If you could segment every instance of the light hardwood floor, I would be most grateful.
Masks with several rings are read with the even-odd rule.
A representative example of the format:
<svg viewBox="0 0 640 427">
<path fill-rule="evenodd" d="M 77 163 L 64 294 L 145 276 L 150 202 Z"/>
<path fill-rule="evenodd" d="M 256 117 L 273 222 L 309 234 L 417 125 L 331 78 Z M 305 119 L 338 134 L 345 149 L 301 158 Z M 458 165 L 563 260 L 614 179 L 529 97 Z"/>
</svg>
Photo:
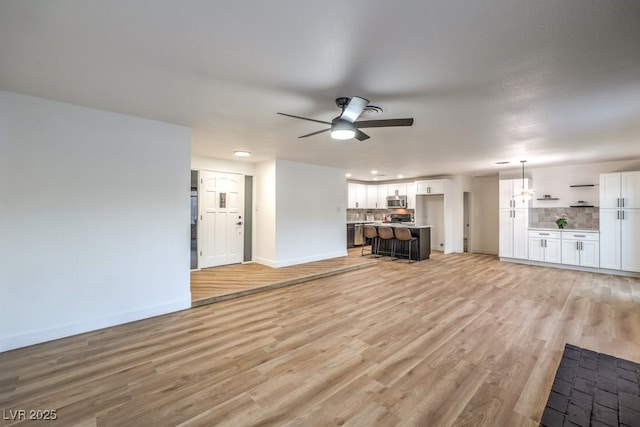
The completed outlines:
<svg viewBox="0 0 640 427">
<path fill-rule="evenodd" d="M 535 426 L 539 422 L 565 342 L 640 362 L 640 279 L 505 263 L 492 256 L 465 254 L 445 255 L 435 253 L 429 261 L 414 263 L 382 261 L 373 267 L 218 303 L 0 354 L 0 410 L 56 409 L 58 420 L 45 425 L 229 425 L 286 425 Z"/>
<path fill-rule="evenodd" d="M 280 268 L 271 268 L 257 263 L 237 264 L 192 271 L 190 275 L 192 303 L 193 307 L 292 285 L 303 283 L 307 281 L 368 267 L 376 264 L 376 258 L 357 256 L 362 253 L 361 248 L 351 248 L 348 256 L 335 258 Z"/>
</svg>

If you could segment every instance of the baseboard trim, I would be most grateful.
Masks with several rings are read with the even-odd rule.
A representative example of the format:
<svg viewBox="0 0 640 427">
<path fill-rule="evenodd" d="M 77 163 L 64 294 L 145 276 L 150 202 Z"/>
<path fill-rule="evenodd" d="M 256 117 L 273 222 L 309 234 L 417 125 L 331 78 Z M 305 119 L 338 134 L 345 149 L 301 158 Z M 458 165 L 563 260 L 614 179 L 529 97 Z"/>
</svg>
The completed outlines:
<svg viewBox="0 0 640 427">
<path fill-rule="evenodd" d="M 515 263 L 519 264 L 530 265 L 554 268 L 578 271 L 588 272 L 600 274 L 607 274 L 620 276 L 640 278 L 640 273 L 628 271 L 597 268 L 577 266 L 565 264 L 548 263 L 544 262 L 510 258 L 500 257 L 500 261 Z"/>
<path fill-rule="evenodd" d="M 110 315 L 92 319 L 88 319 L 75 323 L 71 323 L 12 336 L 0 338 L 0 352 L 3 352 L 32 345 L 67 337 L 101 329 L 170 313 L 191 308 L 191 303 L 190 299 L 183 299 L 160 305 Z"/>
<path fill-rule="evenodd" d="M 343 251 L 339 251 L 311 256 L 297 258 L 293 258 L 277 261 L 256 257 L 254 262 L 273 268 L 278 268 L 301 264 L 307 263 L 329 259 L 342 257 L 346 257 L 348 253 L 346 249 Z"/>
</svg>

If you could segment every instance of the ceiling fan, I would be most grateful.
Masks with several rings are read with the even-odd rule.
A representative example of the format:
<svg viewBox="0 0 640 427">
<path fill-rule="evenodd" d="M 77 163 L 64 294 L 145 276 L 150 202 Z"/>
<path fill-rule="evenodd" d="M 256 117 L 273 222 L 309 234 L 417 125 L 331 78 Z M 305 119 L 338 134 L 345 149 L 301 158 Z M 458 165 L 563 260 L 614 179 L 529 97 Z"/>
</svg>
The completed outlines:
<svg viewBox="0 0 640 427">
<path fill-rule="evenodd" d="M 361 141 L 371 138 L 359 129 L 364 128 L 385 127 L 411 126 L 413 123 L 413 118 L 356 121 L 369 104 L 369 100 L 355 96 L 353 98 L 343 97 L 337 98 L 335 102 L 338 107 L 342 109 L 342 113 L 330 122 L 312 119 L 278 112 L 277 114 L 324 124 L 332 126 L 329 128 L 325 129 L 300 136 L 299 138 L 303 138 L 330 131 L 333 139 L 344 140 L 354 138 Z"/>
</svg>

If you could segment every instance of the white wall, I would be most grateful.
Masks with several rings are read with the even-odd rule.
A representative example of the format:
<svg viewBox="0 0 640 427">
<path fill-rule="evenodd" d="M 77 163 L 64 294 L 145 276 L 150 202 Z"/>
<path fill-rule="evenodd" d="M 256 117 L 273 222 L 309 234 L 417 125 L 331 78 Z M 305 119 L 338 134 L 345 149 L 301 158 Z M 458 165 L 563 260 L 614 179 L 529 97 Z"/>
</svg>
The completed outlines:
<svg viewBox="0 0 640 427">
<path fill-rule="evenodd" d="M 0 91 L 0 351 L 15 348 L 190 307 L 189 268 L 189 196 L 190 132 L 188 128 Z"/>
<path fill-rule="evenodd" d="M 270 160 L 257 164 L 256 169 L 256 174 L 254 178 L 254 186 L 256 196 L 254 200 L 254 233 L 255 237 L 254 244 L 254 260 L 259 263 L 270 266 L 275 266 L 276 262 L 276 160 Z"/>
<path fill-rule="evenodd" d="M 599 207 L 599 175 L 602 173 L 640 170 L 640 160 L 625 160 L 627 161 L 606 162 L 550 167 L 528 168 L 525 164 L 525 177 L 531 178 L 531 185 L 535 192 L 531 207 L 538 208 L 569 207 L 576 204 L 579 199 Z M 500 172 L 500 179 L 521 178 L 522 170 L 517 171 L 513 170 Z M 569 186 L 582 184 L 594 184 L 594 187 L 578 188 L 573 188 Z M 547 195 L 560 200 L 536 200 Z"/>
<path fill-rule="evenodd" d="M 346 256 L 346 225 L 347 186 L 344 170 L 281 160 L 273 160 L 259 163 L 256 168 L 255 186 L 257 190 L 257 202 L 254 207 L 256 220 L 256 261 L 275 268 L 342 256 Z"/>
<path fill-rule="evenodd" d="M 416 222 L 420 225 L 431 225 L 430 235 L 431 239 L 431 250 L 444 251 L 445 241 L 445 210 L 444 195 L 440 194 L 438 195 L 420 195 L 416 196 Z"/>
<path fill-rule="evenodd" d="M 276 202 L 277 206 L 276 225 L 276 263 L 278 267 L 331 258 L 347 255 L 346 244 L 346 215 L 347 197 L 346 170 L 280 160 L 276 160 Z"/>
<path fill-rule="evenodd" d="M 199 156 L 193 156 L 191 159 L 191 170 L 205 170 L 229 173 L 234 173 L 251 176 L 255 175 L 256 166 L 254 163 L 235 161 Z"/>
</svg>

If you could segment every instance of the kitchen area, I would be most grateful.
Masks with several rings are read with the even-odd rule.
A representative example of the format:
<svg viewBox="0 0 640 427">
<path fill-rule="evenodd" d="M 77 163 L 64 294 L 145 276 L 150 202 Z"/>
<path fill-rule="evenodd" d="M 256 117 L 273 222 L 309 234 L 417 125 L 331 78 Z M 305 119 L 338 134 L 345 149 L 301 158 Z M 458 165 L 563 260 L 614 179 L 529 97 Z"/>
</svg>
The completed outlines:
<svg viewBox="0 0 640 427">
<path fill-rule="evenodd" d="M 378 184 L 348 182 L 347 237 L 347 247 L 352 248 L 367 244 L 363 232 L 365 223 L 376 227 L 385 226 L 410 228 L 411 236 L 417 238 L 417 246 L 421 249 L 413 254 L 420 260 L 428 259 L 432 250 L 447 252 L 462 252 L 462 192 L 452 179 L 436 179 Z M 454 242 L 455 238 L 459 238 L 460 242 Z M 448 217 L 445 212 L 452 212 Z"/>
<path fill-rule="evenodd" d="M 547 168 L 544 174 L 534 172 L 533 180 L 523 174 L 522 178 L 500 179 L 499 230 L 500 259 L 505 261 L 613 274 L 636 275 L 640 272 L 640 182 L 640 171 L 608 172 L 596 169 L 599 165 L 590 168 L 582 167 L 571 174 L 566 173 L 567 166 L 557 171 L 553 168 Z"/>
</svg>

